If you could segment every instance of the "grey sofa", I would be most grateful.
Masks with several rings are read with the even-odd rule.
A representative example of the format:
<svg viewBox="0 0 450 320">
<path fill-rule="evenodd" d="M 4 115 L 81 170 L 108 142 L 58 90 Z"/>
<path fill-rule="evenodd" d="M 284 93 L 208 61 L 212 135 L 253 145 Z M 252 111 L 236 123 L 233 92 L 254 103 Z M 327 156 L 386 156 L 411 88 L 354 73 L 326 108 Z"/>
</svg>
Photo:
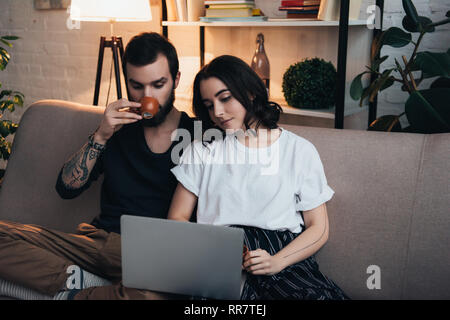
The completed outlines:
<svg viewBox="0 0 450 320">
<path fill-rule="evenodd" d="M 329 184 L 335 191 L 335 196 L 327 203 L 330 225 L 330 236 L 328 242 L 316 255 L 322 271 L 333 279 L 352 299 L 450 299 L 450 134 L 439 134 L 431 135 L 358 131 L 295 126 L 280 124 L 285 128 L 311 141 L 318 150 L 324 165 Z M 99 211 L 99 203 L 101 179 L 78 198 L 71 200 L 61 200 L 54 189 L 57 175 L 63 163 L 86 142 L 87 137 L 99 124 L 104 108 L 54 100 L 44 100 L 32 104 L 24 114 L 14 140 L 13 148 L 0 194 L 0 219 L 43 225 L 72 233 L 79 222 L 89 222 Z"/>
</svg>

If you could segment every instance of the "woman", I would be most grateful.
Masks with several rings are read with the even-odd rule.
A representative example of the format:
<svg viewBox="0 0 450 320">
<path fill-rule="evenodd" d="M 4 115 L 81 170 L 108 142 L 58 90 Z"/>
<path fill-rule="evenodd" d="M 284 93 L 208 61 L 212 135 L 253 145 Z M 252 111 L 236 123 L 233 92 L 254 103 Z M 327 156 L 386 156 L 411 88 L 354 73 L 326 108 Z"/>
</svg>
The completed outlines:
<svg viewBox="0 0 450 320">
<path fill-rule="evenodd" d="M 188 221 L 197 203 L 197 223 L 231 226 L 241 228 L 245 231 L 244 243 L 249 250 L 245 255 L 243 265 L 247 277 L 240 299 L 348 299 L 346 295 L 336 284 L 321 273 L 313 255 L 326 243 L 328 236 L 328 220 L 325 202 L 333 197 L 334 191 L 328 186 L 321 161 L 316 149 L 310 142 L 276 125 L 282 109 L 277 104 L 269 102 L 265 86 L 255 72 L 244 61 L 232 56 L 220 56 L 201 69 L 195 78 L 193 103 L 194 113 L 201 121 L 207 135 L 216 137 L 206 142 L 194 141 L 185 151 L 178 166 L 171 170 L 179 181 L 169 212 L 169 219 Z M 214 128 L 220 135 L 210 132 Z"/>
</svg>

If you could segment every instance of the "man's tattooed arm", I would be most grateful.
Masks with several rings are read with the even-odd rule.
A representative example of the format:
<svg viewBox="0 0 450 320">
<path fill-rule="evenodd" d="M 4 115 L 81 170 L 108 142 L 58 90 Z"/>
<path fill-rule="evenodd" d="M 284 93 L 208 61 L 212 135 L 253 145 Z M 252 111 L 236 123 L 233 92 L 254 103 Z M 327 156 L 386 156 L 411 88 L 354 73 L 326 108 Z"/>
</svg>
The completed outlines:
<svg viewBox="0 0 450 320">
<path fill-rule="evenodd" d="M 100 155 L 100 152 L 89 145 L 89 143 L 87 143 L 64 164 L 62 172 L 62 180 L 65 186 L 70 189 L 78 189 L 82 187 L 88 180 L 90 174 L 96 162 Z"/>
</svg>

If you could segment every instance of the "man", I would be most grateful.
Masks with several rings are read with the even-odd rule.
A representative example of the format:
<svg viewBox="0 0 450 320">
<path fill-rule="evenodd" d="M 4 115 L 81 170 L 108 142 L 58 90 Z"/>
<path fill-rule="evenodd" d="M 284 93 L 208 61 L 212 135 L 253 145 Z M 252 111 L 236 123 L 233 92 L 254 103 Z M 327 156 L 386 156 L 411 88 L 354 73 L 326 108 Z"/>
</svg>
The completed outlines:
<svg viewBox="0 0 450 320">
<path fill-rule="evenodd" d="M 180 77 L 178 58 L 175 48 L 164 38 L 156 33 L 142 33 L 131 40 L 126 48 L 123 59 L 123 69 L 131 100 L 122 99 L 107 106 L 100 124 L 96 131 L 89 136 L 87 143 L 64 164 L 58 177 L 56 189 L 61 197 L 68 199 L 78 196 L 104 173 L 104 180 L 101 192 L 101 212 L 91 224 L 83 223 L 78 226 L 76 234 L 68 234 L 40 227 L 0 221 L 0 279 L 6 280 L 12 290 L 15 283 L 25 294 L 28 287 L 51 297 L 80 299 L 159 299 L 168 297 L 149 291 L 125 288 L 120 283 L 121 277 L 120 216 L 126 214 L 162 218 L 166 218 L 172 197 L 177 183 L 170 170 L 174 165 L 170 154 L 176 142 L 171 140 L 172 131 L 179 129 L 188 129 L 193 138 L 193 120 L 173 107 L 175 89 L 178 85 Z M 159 111 L 152 119 L 145 119 L 131 110 L 142 107 L 138 102 L 144 95 L 156 98 L 161 106 Z M 80 291 L 66 291 L 69 274 L 67 270 L 74 266 L 81 268 L 84 288 Z"/>
</svg>

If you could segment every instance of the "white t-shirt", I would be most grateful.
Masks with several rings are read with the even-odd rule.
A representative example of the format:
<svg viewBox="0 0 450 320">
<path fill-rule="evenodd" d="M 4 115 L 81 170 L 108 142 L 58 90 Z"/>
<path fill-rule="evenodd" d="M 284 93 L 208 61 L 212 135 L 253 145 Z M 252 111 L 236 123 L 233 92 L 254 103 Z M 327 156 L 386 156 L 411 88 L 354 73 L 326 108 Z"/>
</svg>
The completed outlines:
<svg viewBox="0 0 450 320">
<path fill-rule="evenodd" d="M 315 147 L 311 142 L 283 128 L 277 140 L 268 147 L 256 148 L 249 148 L 240 143 L 234 135 L 226 135 L 224 139 L 204 144 L 200 141 L 195 141 L 184 150 L 179 164 L 171 170 L 181 184 L 198 197 L 197 212 L 197 222 L 203 224 L 252 226 L 269 230 L 289 230 L 295 233 L 301 232 L 301 226 L 305 224 L 299 211 L 311 210 L 333 198 L 334 191 L 328 186 L 322 163 Z"/>
</svg>

